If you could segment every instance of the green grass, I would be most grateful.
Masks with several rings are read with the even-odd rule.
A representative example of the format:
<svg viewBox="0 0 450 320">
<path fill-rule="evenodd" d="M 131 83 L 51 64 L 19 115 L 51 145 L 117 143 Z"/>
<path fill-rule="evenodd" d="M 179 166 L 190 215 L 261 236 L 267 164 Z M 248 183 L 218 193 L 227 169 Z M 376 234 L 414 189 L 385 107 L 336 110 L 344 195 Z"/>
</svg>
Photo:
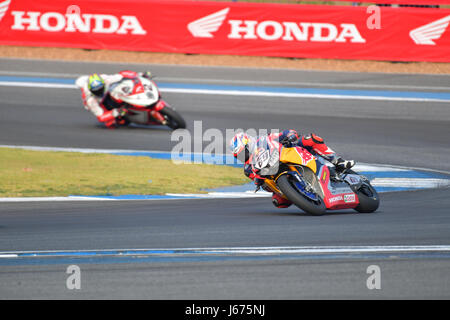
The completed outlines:
<svg viewBox="0 0 450 320">
<path fill-rule="evenodd" d="M 120 156 L 104 154 L 89 154 L 66 152 L 33 151 L 9 148 L 0 148 L 0 197 L 28 197 L 51 196 L 86 195 L 117 195 L 133 194 L 140 195 L 174 193 L 202 193 L 202 189 L 243 184 L 248 182 L 241 169 L 227 166 L 199 164 L 175 164 L 170 160 L 153 159 L 146 157 Z"/>
</svg>

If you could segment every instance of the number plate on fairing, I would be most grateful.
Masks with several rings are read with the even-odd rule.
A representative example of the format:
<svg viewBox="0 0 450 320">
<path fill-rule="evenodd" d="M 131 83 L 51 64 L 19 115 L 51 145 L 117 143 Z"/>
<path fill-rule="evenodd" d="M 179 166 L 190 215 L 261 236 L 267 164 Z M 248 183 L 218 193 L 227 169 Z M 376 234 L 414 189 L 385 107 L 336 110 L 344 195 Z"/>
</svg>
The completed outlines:
<svg viewBox="0 0 450 320">
<path fill-rule="evenodd" d="M 349 174 L 345 175 L 344 179 L 349 185 L 357 187 L 358 186 L 362 183 L 362 180 L 360 176 L 356 174 Z"/>
<path fill-rule="evenodd" d="M 259 150 L 257 151 L 261 151 L 256 155 L 255 166 L 257 169 L 261 169 L 265 167 L 269 164 L 270 155 L 270 151 L 268 150 Z"/>
</svg>

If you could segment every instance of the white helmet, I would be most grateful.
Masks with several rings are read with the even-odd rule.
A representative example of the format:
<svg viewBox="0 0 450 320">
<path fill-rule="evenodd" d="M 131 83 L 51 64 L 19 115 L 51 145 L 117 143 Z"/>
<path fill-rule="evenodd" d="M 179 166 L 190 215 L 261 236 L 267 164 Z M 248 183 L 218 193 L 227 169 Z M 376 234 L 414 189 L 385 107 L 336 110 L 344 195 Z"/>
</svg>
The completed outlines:
<svg viewBox="0 0 450 320">
<path fill-rule="evenodd" d="M 238 132 L 230 141 L 230 149 L 234 157 L 244 161 L 244 162 L 248 160 L 251 147 L 252 146 L 248 146 L 253 144 L 254 139 L 243 132 Z M 244 151 L 245 158 L 243 160 L 242 153 Z"/>
</svg>

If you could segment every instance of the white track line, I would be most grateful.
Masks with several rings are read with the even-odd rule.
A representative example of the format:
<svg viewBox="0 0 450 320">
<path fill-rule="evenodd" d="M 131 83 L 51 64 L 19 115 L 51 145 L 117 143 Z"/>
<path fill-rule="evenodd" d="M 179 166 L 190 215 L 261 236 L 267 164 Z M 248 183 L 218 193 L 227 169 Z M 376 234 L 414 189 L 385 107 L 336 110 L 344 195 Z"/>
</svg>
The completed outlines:
<svg viewBox="0 0 450 320">
<path fill-rule="evenodd" d="M 433 252 L 450 252 L 450 245 L 387 245 L 381 246 L 376 245 L 372 246 L 309 246 L 273 247 L 244 247 L 200 248 L 176 248 L 122 249 L 74 250 L 55 250 L 33 251 L 22 251 L 0 252 L 0 258 L 16 258 L 26 254 L 27 257 L 58 256 L 66 257 L 71 255 L 75 256 L 84 254 L 107 255 L 118 255 L 122 256 L 131 255 L 171 255 L 178 254 L 182 255 L 203 254 L 238 254 L 261 255 L 305 254 L 354 254 L 387 253 L 410 253 Z"/>
<path fill-rule="evenodd" d="M 424 178 L 375 178 L 371 180 L 372 186 L 377 187 L 377 186 L 388 187 L 411 188 L 437 188 L 435 187 L 441 188 L 445 187 L 450 186 L 450 179 Z"/>
<path fill-rule="evenodd" d="M 246 96 L 276 97 L 291 98 L 307 98 L 330 99 L 355 100 L 393 101 L 425 102 L 433 102 L 450 103 L 450 99 L 426 98 L 404 97 L 374 96 L 354 95 L 323 94 L 301 93 L 291 93 L 271 91 L 232 90 L 208 89 L 199 89 L 167 88 L 160 87 L 161 92 L 192 94 L 217 95 Z M 49 88 L 62 89 L 75 89 L 78 87 L 73 84 L 41 83 L 25 82 L 14 82 L 0 81 L 0 86 L 21 87 Z"/>
<path fill-rule="evenodd" d="M 180 93 L 189 94 L 225 95 L 240 96 L 253 96 L 272 97 L 295 98 L 308 98 L 331 99 L 354 100 L 364 100 L 387 101 L 398 101 L 421 102 L 437 102 L 450 103 L 450 100 L 446 99 L 426 98 L 400 97 L 376 96 L 350 95 L 326 94 L 295 93 L 290 93 L 270 91 L 230 90 L 206 89 L 192 89 L 170 88 L 160 88 L 162 92 Z"/>
<path fill-rule="evenodd" d="M 74 89 L 79 88 L 74 84 L 66 84 L 48 83 L 44 83 L 24 82 L 14 82 L 0 81 L 0 86 L 17 87 L 26 87 L 45 88 L 66 89 Z"/>
<path fill-rule="evenodd" d="M 426 86 L 410 85 L 378 84 L 356 83 L 337 83 L 319 82 L 279 81 L 247 80 L 222 79 L 206 78 L 166 77 L 162 76 L 163 77 L 156 76 L 154 80 L 165 82 L 180 82 L 199 83 L 236 84 L 255 85 L 294 86 L 308 86 L 330 88 L 338 88 L 342 87 L 351 88 L 360 88 L 385 89 L 392 90 L 392 88 L 406 90 L 434 90 L 432 91 L 444 90 L 449 91 L 450 87 L 440 86 Z M 15 76 L 29 76 L 55 78 L 61 77 L 68 78 L 76 78 L 84 74 L 70 73 L 34 72 L 0 70 L 0 75 Z"/>
</svg>

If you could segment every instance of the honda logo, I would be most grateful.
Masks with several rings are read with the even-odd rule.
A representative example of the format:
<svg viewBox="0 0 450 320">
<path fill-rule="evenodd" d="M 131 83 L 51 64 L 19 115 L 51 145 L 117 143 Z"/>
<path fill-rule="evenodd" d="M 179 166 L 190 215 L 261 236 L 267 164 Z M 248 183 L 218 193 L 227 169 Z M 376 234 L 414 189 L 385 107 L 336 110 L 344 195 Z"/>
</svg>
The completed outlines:
<svg viewBox="0 0 450 320">
<path fill-rule="evenodd" d="M 365 43 L 366 41 L 361 35 L 355 24 L 346 23 L 342 23 L 338 26 L 330 23 L 306 22 L 281 22 L 270 20 L 261 21 L 251 20 L 228 20 L 230 31 L 227 37 L 230 39 L 260 39 L 270 41 L 277 40 L 292 41 L 331 42 L 338 42 Z M 217 31 L 221 27 L 229 12 L 229 8 L 224 9 L 189 23 L 187 27 L 193 36 L 199 38 L 214 38 L 212 33 Z"/>
<path fill-rule="evenodd" d="M 229 12 L 229 8 L 226 8 L 217 12 L 204 17 L 189 23 L 187 27 L 188 29 L 194 37 L 207 38 L 212 38 L 213 36 L 210 32 L 215 32 L 219 29 L 223 22 L 226 17 L 227 13 Z"/>
<path fill-rule="evenodd" d="M 12 11 L 11 14 L 14 18 L 14 22 L 10 29 L 15 30 L 19 30 L 57 32 L 79 32 L 86 33 L 90 32 L 95 33 L 114 34 L 126 34 L 130 33 L 134 35 L 145 35 L 147 32 L 142 27 L 136 16 L 128 15 L 123 15 L 119 17 L 107 14 L 81 14 L 79 6 L 73 5 L 67 8 L 66 14 L 55 12 L 43 12 L 31 11 L 27 12 L 23 11 Z"/>
<path fill-rule="evenodd" d="M 443 18 L 425 25 L 410 31 L 409 35 L 416 44 L 423 45 L 437 45 L 433 40 L 438 40 L 442 35 L 445 31 L 449 24 L 450 20 L 450 15 Z"/>
<path fill-rule="evenodd" d="M 6 1 L 1 1 L 0 4 L 0 22 L 2 19 L 5 15 L 9 7 L 11 0 L 4 0 Z"/>
</svg>

